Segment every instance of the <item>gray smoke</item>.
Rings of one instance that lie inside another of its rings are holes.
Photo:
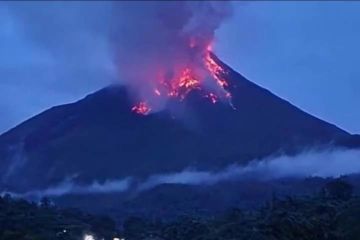
[[[116,53],[117,59],[116,66],[118,66],[121,78],[131,89],[138,100],[145,100],[151,103],[152,106],[159,104],[159,97],[154,95],[154,89],[160,80],[171,80],[187,67],[191,66],[200,76],[204,75],[202,67],[202,54],[209,44],[214,40],[215,32],[223,22],[231,13],[231,7],[229,2],[224,1],[134,1],[121,3],[115,10],[115,15],[121,18],[112,25],[115,27],[116,40],[114,44],[117,49]],[[189,46],[194,43],[193,49]]]

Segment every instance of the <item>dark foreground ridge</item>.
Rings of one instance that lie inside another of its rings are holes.
[[[15,200],[7,196],[0,198],[0,240],[16,240],[20,239],[29,240],[81,240],[86,239],[105,240],[121,239],[132,240],[250,240],[354,240],[360,238],[360,198],[352,195],[352,186],[342,179],[337,179],[324,185],[321,191],[311,196],[305,197],[280,197],[273,195],[272,199],[264,203],[260,208],[253,210],[234,208],[210,217],[201,217],[197,215],[184,215],[172,222],[162,218],[155,218],[129,217],[123,224],[116,227],[113,221],[108,218],[86,214],[75,209],[60,209],[50,204],[49,200],[43,199],[39,205],[21,200]],[[94,237],[92,238],[85,238],[86,235]]]
[[[49,199],[45,198],[38,204],[25,201],[26,200],[13,199],[8,195],[0,198],[0,239],[5,240],[83,240],[86,235],[91,235],[99,239],[112,240],[114,237],[119,236],[114,221],[109,218],[87,214],[75,209],[61,209],[53,205]]]
[[[311,197],[295,198],[290,197],[279,199],[275,196],[261,208],[254,211],[250,211],[238,209],[232,209],[219,216],[210,218],[201,218],[194,216],[186,216],[174,222],[169,223],[156,220],[151,221],[138,218],[129,218],[124,225],[124,235],[126,239],[133,240],[175,240],[249,240],[351,240],[360,239],[360,223],[358,220],[360,217],[360,198],[352,196],[352,187],[344,181],[338,179],[325,185],[320,193]]]

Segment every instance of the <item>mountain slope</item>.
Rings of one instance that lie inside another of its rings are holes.
[[[145,116],[136,114],[130,111],[132,105],[125,87],[109,87],[94,93],[75,103],[54,107],[21,124],[0,137],[0,171],[3,188],[22,190],[33,188],[41,188],[61,182],[65,177],[73,177],[80,182],[87,182],[133,176],[140,178],[159,173],[179,171],[188,167],[194,167],[198,169],[219,169],[234,163],[244,163],[250,160],[280,153],[294,154],[304,148],[340,142],[346,143],[352,138],[350,134],[328,123],[309,115],[268,91],[254,84],[216,59],[227,71],[226,79],[230,84],[229,90],[232,95],[232,106],[227,103],[212,104],[194,89],[183,102],[169,101],[168,109]]]

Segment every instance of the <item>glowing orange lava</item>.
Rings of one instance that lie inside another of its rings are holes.
[[[207,47],[203,56],[203,69],[208,72],[208,74],[216,83],[216,84],[220,89],[220,91],[216,91],[216,94],[202,89],[202,85],[204,80],[195,74],[192,67],[186,67],[182,70],[178,76],[170,80],[165,80],[163,79],[158,82],[160,83],[153,91],[156,97],[165,96],[176,98],[182,100],[186,97],[189,92],[196,89],[204,91],[204,97],[210,100],[210,102],[214,104],[218,102],[220,98],[225,98],[230,99],[231,95],[228,89],[229,85],[227,81],[223,78],[226,74],[226,70],[213,59],[211,51],[212,51],[212,47],[210,43]],[[146,115],[150,113],[151,109],[149,105],[145,102],[140,102],[132,108],[132,111],[139,114]],[[194,39],[190,39],[189,48],[196,48],[196,43]]]
[[[137,104],[138,105],[133,106],[131,110],[136,113],[138,114],[145,115],[149,114],[151,110],[151,109],[146,102],[141,102]]]
[[[184,99],[189,92],[194,89],[200,88],[200,82],[194,77],[190,68],[186,68],[182,73],[179,79],[174,81],[174,82],[172,85],[172,92],[176,93],[175,94],[175,96],[179,96],[181,98],[179,99]]]
[[[169,83],[170,82],[161,81],[162,86],[166,89],[167,93],[166,95],[170,97],[177,97],[181,99],[179,100],[183,100],[190,91],[194,89],[200,89],[200,84],[199,80],[195,77],[194,76],[190,68],[185,68],[182,72],[180,76]]]
[[[190,69],[188,68],[186,68],[183,72],[183,73],[179,80],[178,86],[180,87],[191,88],[195,88],[198,84],[199,86],[199,81],[193,77]]]
[[[213,60],[213,59],[210,52],[207,52],[205,59],[205,65],[212,76],[217,82],[217,83],[220,87],[224,88],[228,87],[228,82],[227,84],[226,80],[222,79],[220,76],[225,74],[225,70]]]

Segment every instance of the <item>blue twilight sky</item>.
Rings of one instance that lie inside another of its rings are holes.
[[[252,81],[268,89],[310,113],[353,133],[360,133],[360,69],[359,65],[360,47],[360,2],[283,1],[279,2],[262,1],[256,2],[239,2],[234,2],[234,15],[217,32],[216,53],[227,63]],[[90,2],[60,2],[16,3],[0,2],[0,133],[51,106],[76,100],[106,85],[116,77],[106,36],[109,32],[106,26],[109,19],[110,3]]]

